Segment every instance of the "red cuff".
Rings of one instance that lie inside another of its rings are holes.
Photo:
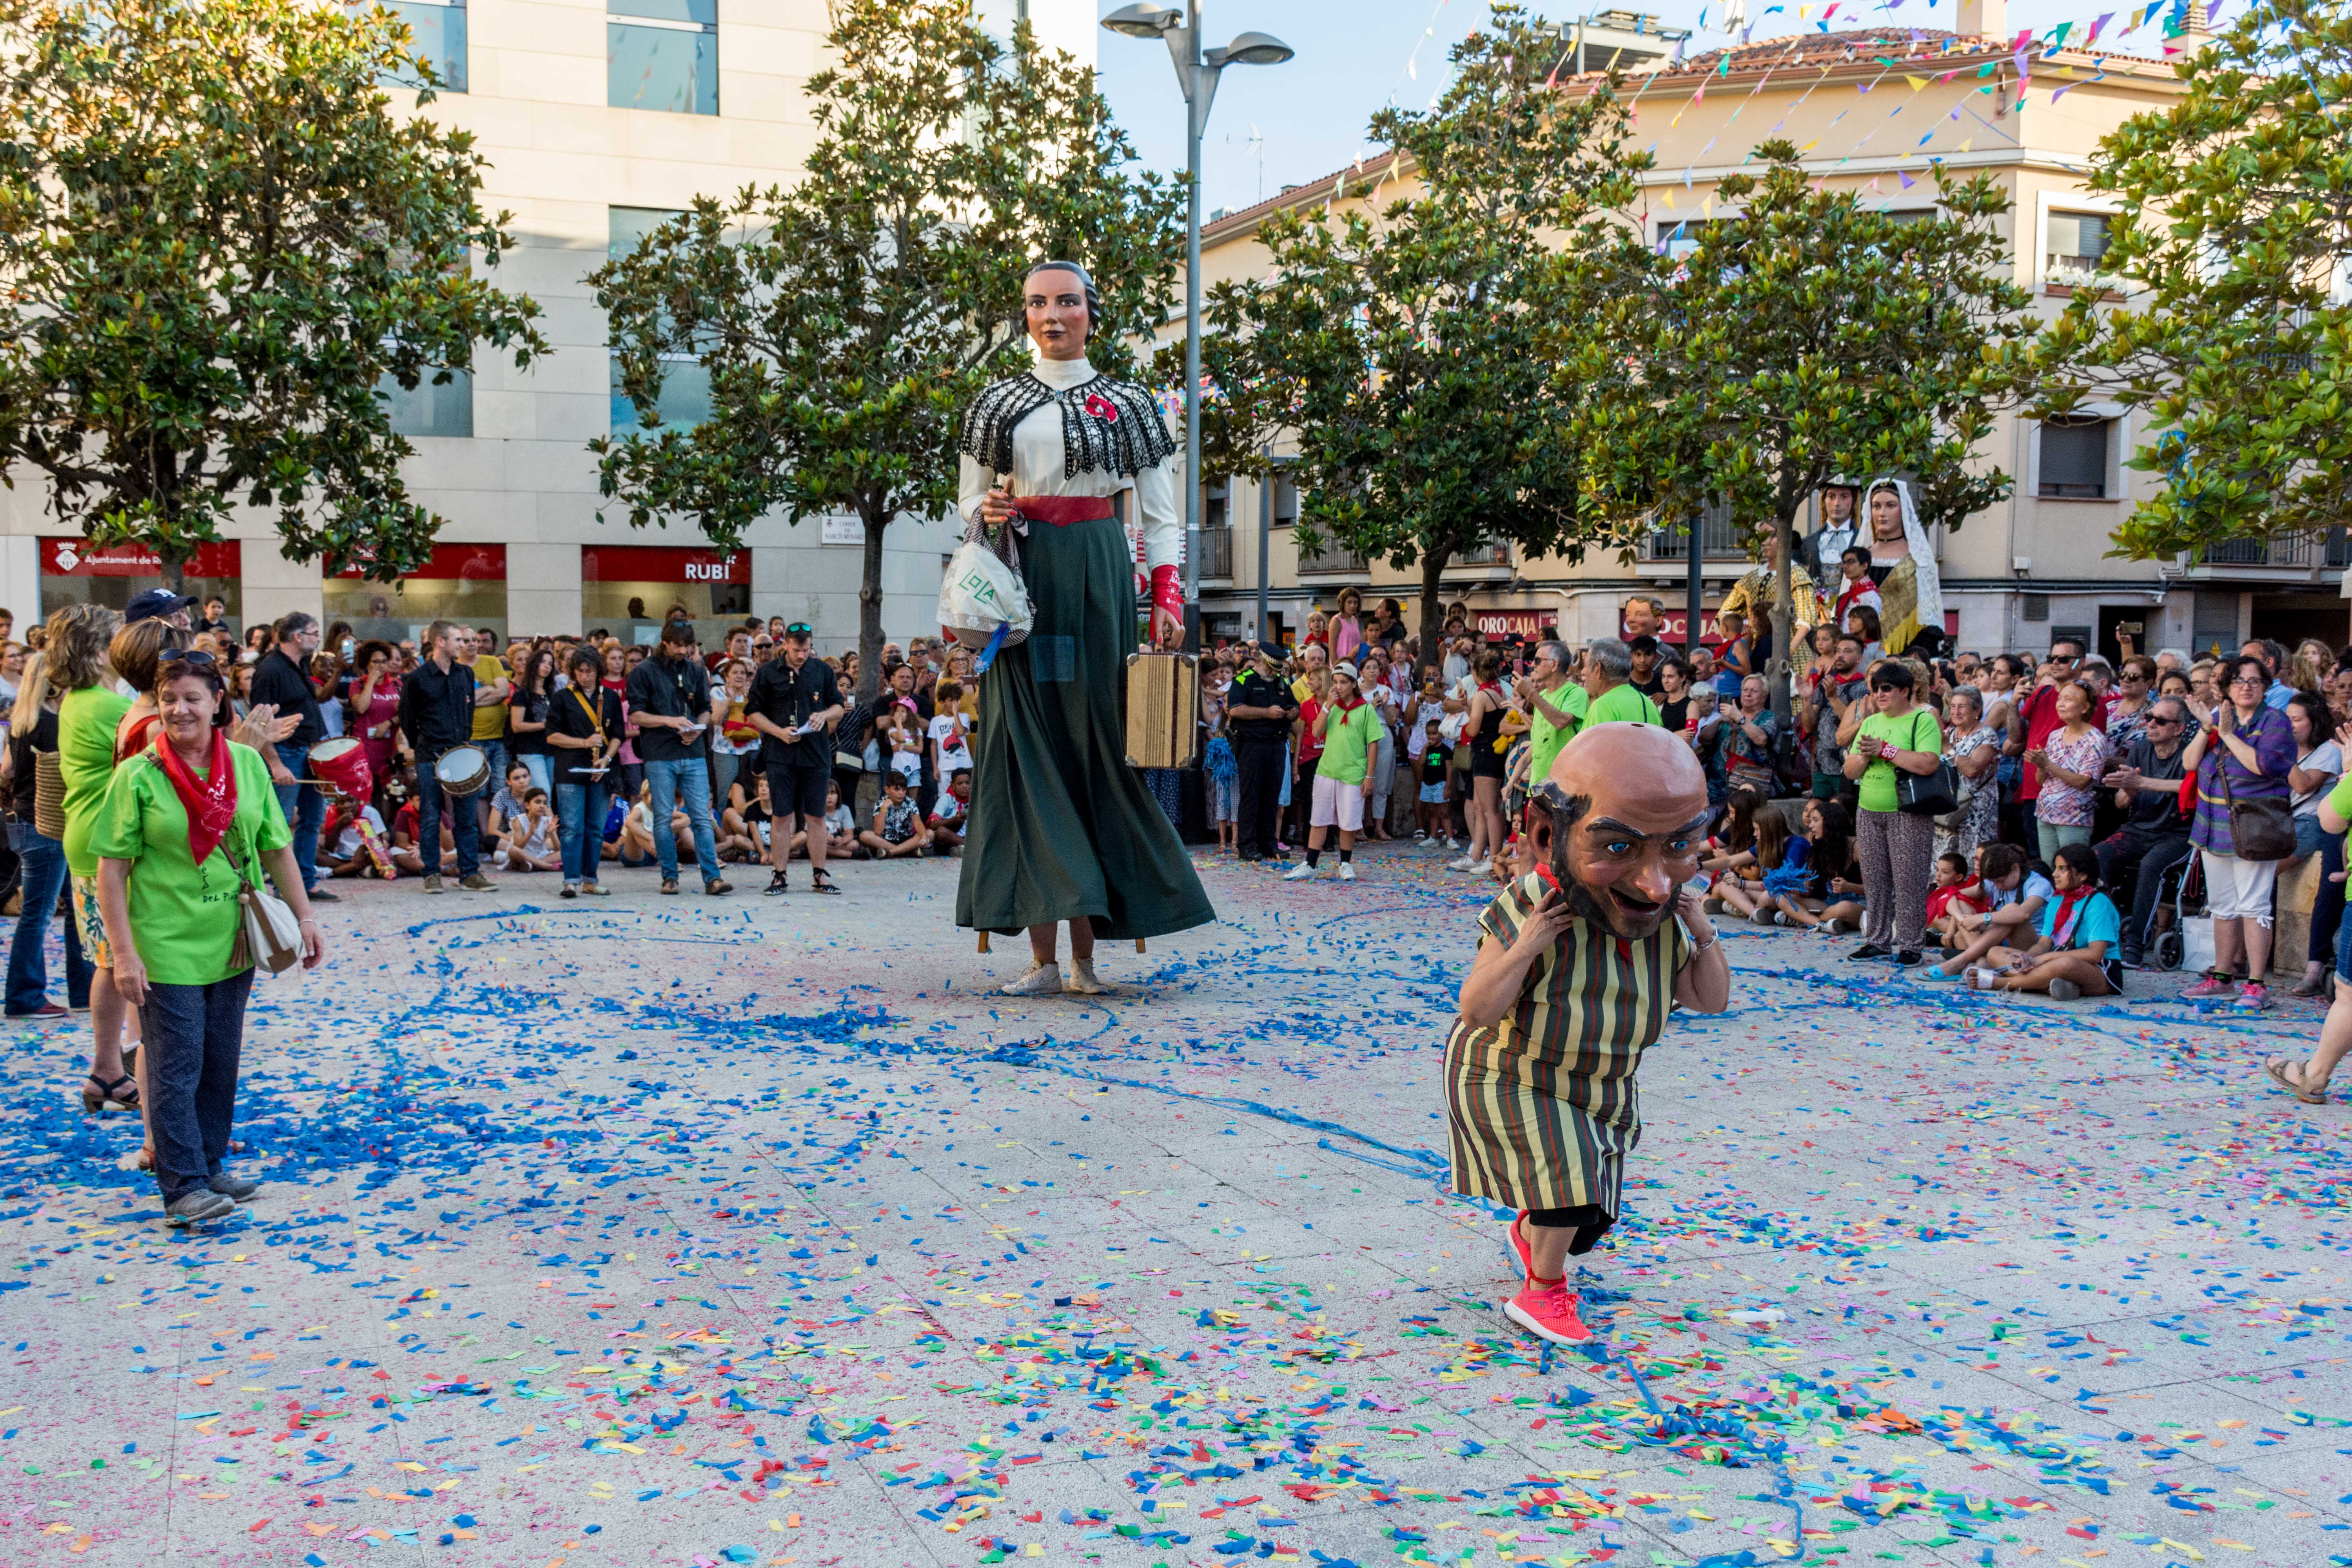
[[[1172,564],[1163,564],[1151,569],[1151,598],[1155,607],[1167,610],[1181,617],[1184,605],[1183,595],[1177,567]]]

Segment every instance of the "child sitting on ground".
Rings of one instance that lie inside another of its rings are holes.
[[[964,768],[952,773],[948,788],[936,800],[929,825],[933,853],[946,856],[962,846],[968,817],[971,773]]]
[[[1810,863],[1811,840],[1791,833],[1785,819],[1778,811],[1761,810],[1755,815],[1753,848],[1743,856],[1734,856],[1728,868],[1732,874],[1721,877],[1712,889],[1724,907],[1759,924],[1774,924],[1780,891],[1801,886]]]
[[[511,872],[559,870],[562,865],[556,822],[550,809],[546,791],[532,784],[522,796],[520,816],[504,818],[505,836],[498,851],[499,867]]]
[[[1981,991],[2045,992],[2054,1000],[2121,994],[2120,913],[2106,895],[2097,889],[2097,856],[2087,844],[2061,845],[2053,857],[2051,879],[2058,897],[2044,905],[2038,922],[2038,939],[2025,951],[1996,946],[1968,972],[1970,984]]]
[[[919,856],[929,842],[930,833],[912,798],[904,774],[894,771],[884,778],[884,799],[878,803],[869,829],[860,834],[860,841],[877,859],[885,859]]]
[[[1945,852],[1937,859],[1935,886],[1928,894],[1926,909],[1928,931],[1948,946],[1957,947],[1957,913],[1982,913],[1989,902],[1980,879],[1970,876],[1967,861],[1956,852]]]

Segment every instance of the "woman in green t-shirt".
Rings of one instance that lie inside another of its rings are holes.
[[[236,1091],[244,1013],[254,968],[244,944],[239,889],[264,866],[299,921],[304,967],[315,967],[324,952],[267,764],[258,751],[226,739],[227,692],[218,663],[202,649],[170,653],[158,670],[154,692],[161,722],[157,740],[115,769],[88,839],[98,864],[98,902],[111,952],[114,987],[142,1019],[148,1119],[167,1221],[179,1226],[226,1214],[257,1188],[224,1172]]]
[[[1911,664],[1888,658],[1871,672],[1869,701],[1876,710],[1864,719],[1843,764],[1844,776],[1860,782],[1857,847],[1865,890],[1865,942],[1849,956],[1856,960],[1892,957],[1901,965],[1920,963],[1927,892],[1934,872],[1934,818],[1898,810],[1897,770],[1918,775],[1932,773],[1941,763],[1942,737],[1935,711],[1913,700],[1916,682]]]
[[[1313,779],[1308,844],[1304,863],[1286,873],[1285,879],[1297,880],[1313,878],[1329,827],[1338,826],[1340,833],[1339,876],[1341,880],[1353,881],[1352,847],[1364,823],[1365,804],[1372,791],[1371,761],[1382,727],[1375,709],[1360,692],[1356,668],[1343,662],[1329,670],[1329,693],[1314,721],[1314,732],[1322,745]]]

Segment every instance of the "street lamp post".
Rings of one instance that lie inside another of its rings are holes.
[[[1210,110],[1223,68],[1229,64],[1276,65],[1292,58],[1295,50],[1264,32],[1244,32],[1224,47],[1202,50],[1200,45],[1201,0],[1187,0],[1184,10],[1131,4],[1102,18],[1105,28],[1126,37],[1163,38],[1170,51],[1187,109],[1188,220],[1187,228],[1185,437],[1185,558],[1183,577],[1188,644],[1197,647],[1200,640],[1199,577],[1201,501],[1201,449],[1200,282],[1202,225],[1200,175],[1201,146]]]

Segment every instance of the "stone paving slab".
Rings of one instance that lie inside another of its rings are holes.
[[[1595,1562],[1742,1568],[1768,1563],[2352,1565],[2352,1428],[2344,1117],[2271,1092],[2257,1064],[2317,1027],[2300,1005],[2252,1019],[2179,1005],[2154,975],[2105,1003],[1996,1002],[1841,961],[1846,942],[1735,929],[1733,1012],[1677,1022],[1643,1070],[1646,1134],[1629,1171],[1627,1215],[1580,1275],[1601,1345],[1549,1356],[1498,1313],[1512,1266],[1491,1212],[1446,1190],[1439,1055],[1486,890],[1407,848],[1363,856],[1360,882],[1297,885],[1202,854],[1219,925],[1099,955],[1114,995],[1021,1002],[991,994],[1024,960],[950,929],[955,865],[850,866],[841,899],[663,898],[636,872],[610,903],[563,902],[530,877],[480,897],[344,883],[329,966],[256,990],[236,1162],[268,1186],[232,1222],[173,1235],[125,1160],[136,1124],[79,1114],[76,1031],[21,1025],[0,1035],[0,1562],[104,1563],[847,1564]]]

